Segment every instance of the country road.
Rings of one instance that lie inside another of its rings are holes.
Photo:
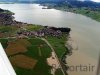
[[[54,49],[50,43],[44,38],[41,38],[42,40],[46,42],[49,47],[51,48],[52,52],[54,52],[56,58],[58,63],[59,63],[59,67],[60,67],[63,74],[64,75],[66,75],[65,71],[64,71],[62,66],[56,53]]]

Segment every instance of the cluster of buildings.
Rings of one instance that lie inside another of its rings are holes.
[[[17,32],[18,36],[21,37],[30,36],[43,37],[49,35],[50,36],[61,37],[63,33],[61,30],[55,30],[51,28],[45,28],[35,31],[27,31]]]

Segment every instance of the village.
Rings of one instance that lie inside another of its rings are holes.
[[[34,30],[32,31],[27,31],[25,28],[21,28],[25,30],[18,32],[17,31],[17,36],[20,38],[22,38],[30,36],[40,37],[44,37],[49,35],[50,36],[58,37],[58,38],[62,37],[63,33],[69,34],[68,33],[70,32],[70,28],[60,28],[52,27],[44,26],[43,28],[35,31]]]

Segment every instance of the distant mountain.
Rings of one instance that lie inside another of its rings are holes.
[[[87,7],[96,8],[100,8],[100,3],[93,2],[93,0],[0,0],[2,2],[12,2],[25,3],[35,3],[33,2],[40,3],[57,3],[64,4],[62,3],[67,4],[73,7]],[[95,1],[96,0],[94,0],[94,1]]]
[[[0,2],[35,2],[33,1],[38,2],[58,2],[69,1],[70,0],[66,0],[0,0]],[[95,0],[71,0],[70,1],[97,1]]]
[[[44,2],[44,3],[49,2],[47,3],[51,2],[49,1],[59,3],[61,6],[63,4],[68,5],[72,7],[80,8],[83,7],[96,8],[100,8],[100,3],[96,2],[95,2],[92,0],[37,0],[39,3]]]
[[[68,4],[73,7],[85,7],[96,8],[100,8],[100,3],[95,2],[88,0],[84,1],[76,0],[66,0],[64,3]]]
[[[55,2],[59,1],[63,1],[61,0],[0,0],[0,2],[26,2],[24,1],[29,2],[33,1],[34,3],[34,1],[47,2],[51,2],[51,1],[53,2],[57,1]]]

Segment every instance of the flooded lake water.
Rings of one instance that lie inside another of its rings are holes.
[[[78,51],[74,51],[73,55],[69,57],[68,58],[67,60],[69,65],[73,65],[77,64],[78,66],[78,64],[89,65],[87,64],[97,65],[98,58],[100,51],[100,22],[95,21],[89,18],[82,15],[62,11],[53,9],[42,9],[42,6],[40,6],[37,4],[0,4],[0,8],[7,9],[15,13],[15,15],[14,15],[16,20],[19,21],[30,23],[44,25],[60,27],[70,27],[72,29],[71,34],[72,39],[73,39],[78,46]],[[95,75],[95,71],[91,72],[69,72],[69,75]],[[96,68],[95,69],[96,71]]]

